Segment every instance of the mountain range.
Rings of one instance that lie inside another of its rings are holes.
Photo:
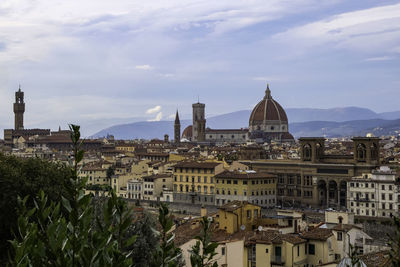
[[[377,113],[367,108],[351,107],[344,107],[342,108],[321,109],[305,108],[287,108],[286,112],[289,119],[289,130],[296,138],[300,137],[313,136],[339,137],[350,136],[363,136],[367,133],[372,133],[377,136],[384,135],[396,135],[400,133],[400,111]],[[173,137],[174,121],[142,121],[138,122],[115,125],[104,129],[96,133],[91,137],[102,137],[111,134],[118,139],[141,139],[162,138],[166,134]],[[207,118],[207,127],[218,129],[231,129],[248,127],[248,121],[250,116],[251,110],[243,110],[215,116]],[[191,124],[191,120],[181,120],[181,131]]]

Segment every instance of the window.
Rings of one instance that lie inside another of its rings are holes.
[[[243,181],[243,185],[247,185],[247,181]]]
[[[338,232],[337,235],[337,239],[338,241],[342,241],[342,232]]]
[[[385,190],[385,185],[382,185],[381,188],[383,190]]]
[[[237,180],[233,180],[233,184],[238,184],[238,181]]]
[[[225,255],[225,247],[222,247],[221,250],[221,255]]]
[[[269,253],[268,247],[266,250],[266,253]]]
[[[198,176],[198,183],[201,183],[201,176]]]
[[[205,175],[204,179],[204,183],[207,183],[207,177]]]
[[[385,194],[383,192],[381,195],[381,199],[384,200],[385,200]]]
[[[298,245],[297,248],[297,255],[299,258],[300,254],[300,245]]]
[[[313,244],[309,244],[308,247],[308,254],[311,255],[315,255],[315,245]]]
[[[249,218],[250,220],[251,216],[251,210],[247,210],[247,218]]]
[[[231,180],[227,180],[227,184],[231,184]]]

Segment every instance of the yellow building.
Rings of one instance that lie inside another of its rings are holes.
[[[173,198],[175,202],[194,203],[198,203],[210,205],[214,205],[215,195],[215,181],[214,176],[224,170],[222,163],[210,162],[183,162],[177,163],[174,167],[173,178],[174,176],[174,183],[173,187],[174,193]]]
[[[233,201],[220,207],[218,212],[217,219],[219,225],[219,229],[224,230],[230,234],[237,232],[240,230],[248,230],[254,228],[257,222],[261,217],[261,207],[257,205],[251,204],[247,202]]]
[[[277,231],[262,231],[256,233],[245,241],[245,249],[246,266],[285,266],[289,267],[296,266],[304,266],[307,262],[306,245],[306,240],[294,234],[282,234]]]
[[[120,144],[116,144],[115,147],[116,150],[126,152],[134,152],[135,150],[135,146],[134,144],[124,143],[118,143]]]
[[[231,201],[248,201],[248,202],[266,207],[272,207],[276,205],[276,186],[277,176],[273,174],[263,173],[257,173],[254,171],[225,171],[215,176],[216,186],[216,205],[223,205]]]
[[[307,239],[307,260],[308,264],[312,264],[313,266],[325,264],[334,262],[336,260],[340,260],[340,255],[338,252],[336,239],[331,229],[316,228],[302,234],[302,238]]]
[[[92,165],[83,166],[79,172],[78,173],[78,177],[82,178],[87,177],[88,179],[87,184],[90,185],[109,185],[110,181],[107,177],[107,170],[106,168],[102,168],[102,166],[98,165],[90,164]]]

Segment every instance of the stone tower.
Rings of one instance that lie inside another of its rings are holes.
[[[14,112],[15,114],[15,130],[20,130],[24,129],[23,119],[23,115],[25,110],[24,96],[24,92],[21,91],[21,88],[19,88],[19,89],[15,94]]]
[[[176,144],[180,142],[180,137],[181,127],[178,111],[177,109],[176,114],[174,126],[174,141]]]
[[[205,129],[206,125],[205,114],[205,104],[199,102],[192,105],[193,111],[193,136],[192,134],[193,141],[198,142],[204,142],[205,140]]]

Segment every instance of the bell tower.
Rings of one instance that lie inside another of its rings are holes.
[[[205,114],[205,104],[197,102],[199,103],[196,103],[192,104],[193,112],[193,132],[192,137],[193,135],[193,141],[198,142],[204,142],[205,140],[205,127],[206,123]]]
[[[180,143],[180,137],[181,127],[178,111],[177,109],[176,114],[174,126],[174,141],[176,144]]]
[[[16,93],[15,91],[15,101],[13,109],[14,109],[15,117],[15,127],[14,125],[15,130],[20,130],[24,129],[23,117],[25,110],[24,96],[24,92],[22,92],[20,86],[19,89]]]

